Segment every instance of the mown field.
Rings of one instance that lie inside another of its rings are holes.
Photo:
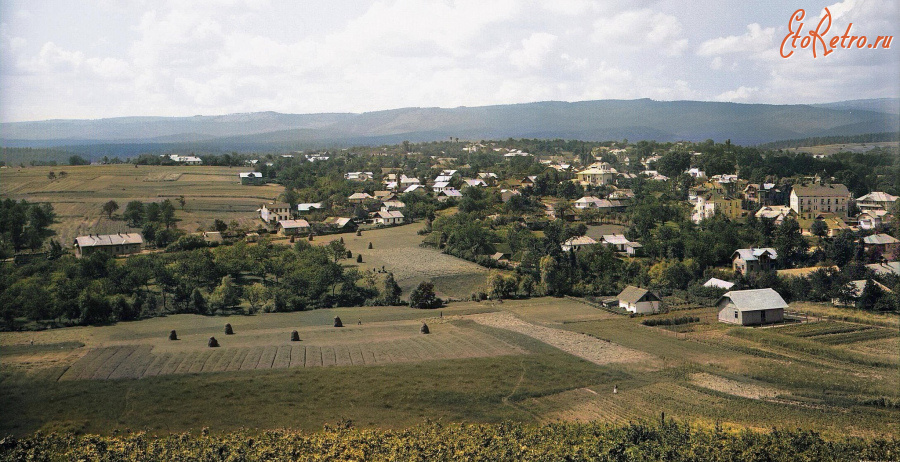
[[[211,316],[179,315],[108,326],[0,334],[0,434],[25,435],[40,429],[96,433],[145,429],[162,434],[207,427],[216,433],[244,428],[293,428],[313,431],[347,418],[362,428],[406,428],[428,419],[446,422],[488,423],[509,420],[528,423],[585,422],[625,423],[664,415],[707,428],[768,430],[774,427],[811,430],[830,436],[896,437],[900,406],[896,328],[878,325],[891,319],[872,319],[870,323],[827,320],[755,330],[716,323],[712,309],[682,311],[658,317],[693,315],[702,319],[681,332],[641,325],[641,319],[610,314],[573,299],[542,298],[518,301],[454,303],[441,310],[416,310],[404,307],[347,308],[249,316]],[[206,348],[210,335],[220,340],[220,348]],[[340,316],[346,327],[332,328],[333,316]],[[292,329],[300,333],[301,342],[289,342]],[[232,324],[235,335],[223,334],[224,323]],[[423,321],[430,326],[430,335],[418,333]],[[171,329],[178,331],[179,341],[166,339]]]
[[[258,222],[256,211],[261,203],[274,200],[283,190],[279,185],[251,186],[240,186],[238,173],[249,169],[234,167],[177,166],[153,166],[122,164],[94,166],[17,167],[0,169],[0,196],[17,200],[24,199],[30,202],[51,202],[56,210],[58,222],[51,227],[57,234],[56,238],[68,246],[77,235],[92,233],[109,233],[130,231],[127,224],[119,218],[128,201],[152,202],[184,196],[186,201],[183,211],[175,202],[178,227],[189,232],[208,229],[215,219],[221,219],[227,223],[235,220],[243,226],[255,228]],[[101,206],[109,200],[115,200],[120,208],[111,221],[102,213]],[[51,181],[47,176],[50,171],[68,173],[65,178]]]

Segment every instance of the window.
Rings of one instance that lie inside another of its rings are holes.
[[[735,310],[734,313],[734,318],[737,319],[738,319],[739,314],[738,310]]]

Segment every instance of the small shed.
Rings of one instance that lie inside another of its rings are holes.
[[[310,225],[306,220],[299,219],[295,220],[282,220],[278,222],[278,232],[283,235],[288,236],[308,233],[310,230]]]
[[[642,288],[631,286],[627,286],[617,297],[620,307],[630,312],[640,314],[656,313],[660,311],[661,299],[654,293]]]
[[[743,325],[758,325],[783,321],[784,317],[784,310],[788,305],[777,291],[770,288],[764,289],[742,290],[726,292],[716,303],[718,310],[718,318],[720,322]]]

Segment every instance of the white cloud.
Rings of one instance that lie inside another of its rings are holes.
[[[763,28],[759,23],[748,24],[746,33],[738,36],[734,35],[712,39],[705,41],[698,47],[697,54],[701,56],[710,56],[739,53],[756,53],[768,49],[774,44],[775,28],[773,27]]]
[[[740,86],[739,88],[721,93],[714,98],[718,101],[737,102],[741,102],[749,100],[753,94],[759,91],[759,88],[753,87]]]
[[[624,11],[610,18],[599,19],[594,22],[594,31],[591,38],[596,42],[608,46],[624,49],[646,48],[650,50],[658,50],[668,56],[678,56],[687,48],[688,40],[683,37],[683,30],[680,22],[676,17],[649,9],[645,9]]]
[[[546,62],[548,57],[553,51],[558,40],[556,35],[545,33],[534,33],[527,38],[521,41],[521,48],[510,53],[509,59],[510,63],[521,69],[530,69],[543,67]]]

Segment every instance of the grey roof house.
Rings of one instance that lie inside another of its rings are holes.
[[[743,325],[758,325],[783,321],[784,317],[784,309],[789,306],[780,295],[774,289],[768,288],[766,289],[740,290],[727,292],[715,303],[718,310],[718,318],[720,322]]]

